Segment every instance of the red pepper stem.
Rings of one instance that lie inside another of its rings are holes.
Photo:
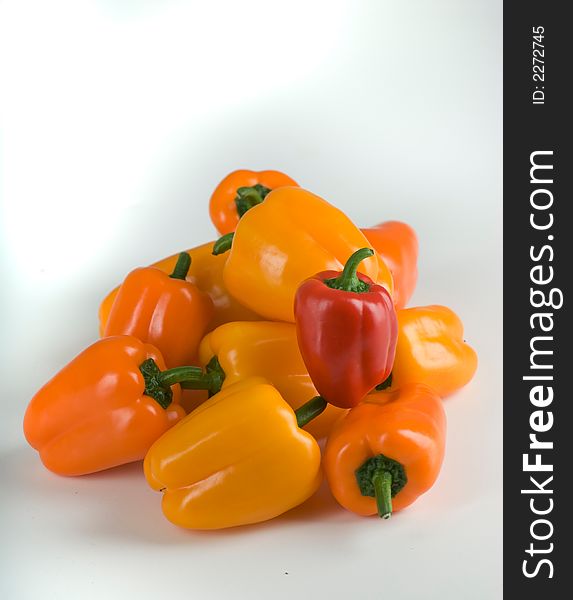
[[[234,232],[230,232],[222,236],[214,243],[212,251],[212,255],[217,255],[222,254],[226,252],[231,249],[234,236]]]
[[[171,273],[170,277],[176,279],[185,280],[187,276],[189,269],[191,265],[191,259],[190,255],[186,252],[181,252],[178,257],[177,262],[172,273]]]
[[[325,284],[334,289],[352,292],[364,292],[369,290],[369,285],[365,282],[359,279],[356,272],[359,265],[362,261],[374,255],[374,251],[370,248],[361,248],[353,253],[347,261],[340,276],[335,278],[326,280]]]
[[[383,470],[385,471],[377,472],[372,478],[372,483],[374,487],[378,514],[382,519],[389,519],[392,514],[392,496],[391,491],[392,479],[392,475],[389,471]]]
[[[298,427],[302,428],[325,410],[328,404],[326,400],[320,396],[316,396],[298,408],[295,412]]]

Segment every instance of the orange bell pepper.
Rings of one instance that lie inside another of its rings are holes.
[[[39,451],[41,460],[47,468],[57,474],[71,476],[88,474],[142,459],[153,442],[186,414],[179,404],[180,386],[175,384],[190,375],[188,370],[163,371],[165,364],[159,350],[131,336],[116,336],[102,339],[85,349],[37,392],[27,408],[24,419],[24,434],[31,446]],[[191,369],[192,378],[198,369]]]
[[[191,283],[185,280],[190,264],[189,254],[182,252],[172,273],[168,275],[155,267],[139,268],[131,272],[120,287],[111,309],[104,331],[104,337],[119,335],[132,335],[144,342],[152,344],[161,352],[167,366],[172,367],[193,364],[198,360],[198,347],[214,312],[211,298]]]
[[[408,383],[418,382],[431,386],[441,397],[446,397],[468,383],[474,375],[477,368],[477,353],[463,340],[463,324],[457,315],[450,309],[444,306],[434,305],[433,306],[417,307],[397,311],[398,321],[398,340],[391,382],[392,388],[399,388]]]
[[[262,202],[271,190],[284,186],[299,186],[296,182],[287,175],[278,171],[270,170],[263,171],[237,170],[226,176],[217,186],[210,199],[209,210],[212,222],[221,234],[226,234],[234,231],[241,217],[253,206]]]
[[[211,242],[186,251],[191,258],[191,265],[186,279],[211,297],[214,307],[214,314],[207,330],[213,329],[224,323],[237,320],[249,321],[262,319],[261,317],[239,303],[229,294],[223,281],[223,270],[226,260],[226,256],[216,256],[212,255],[213,242]],[[103,335],[110,311],[118,291],[119,286],[108,294],[101,303],[99,311],[100,335]],[[178,253],[150,265],[168,274],[173,271],[180,253]]]
[[[229,292],[241,303],[270,320],[294,322],[294,300],[296,289],[302,281],[322,271],[341,271],[348,257],[360,248],[371,248],[366,238],[345,214],[319,197],[303,189],[295,187],[283,187],[270,192],[264,202],[250,209],[240,220],[235,233],[220,238],[214,247],[215,254],[231,249],[222,277]],[[386,287],[391,295],[393,289],[391,272],[379,256],[372,256],[361,262],[361,272],[375,282]]]
[[[207,365],[216,357],[219,366],[224,374],[223,389],[252,376],[262,376],[272,384],[293,409],[297,409],[317,393],[302,359],[298,345],[295,325],[290,323],[268,322],[235,322],[222,325],[207,335],[203,340],[199,348],[200,364]],[[327,435],[335,422],[346,411],[329,404],[323,413],[306,425],[305,429],[317,439]]]
[[[144,460],[144,472],[150,487],[163,493],[162,507],[165,517],[178,526],[196,529],[219,529],[264,521],[279,515],[303,502],[315,492],[321,480],[320,449],[313,437],[298,427],[315,411],[324,407],[323,401],[312,407],[308,415],[295,414],[276,389],[260,378],[252,378],[231,385],[212,397],[154,443]]]
[[[445,451],[446,417],[440,397],[428,387],[421,384],[407,384],[398,390],[379,392],[367,396],[363,403],[352,409],[335,427],[328,439],[324,452],[323,465],[330,488],[337,501],[346,509],[362,516],[377,514],[383,518],[410,505],[433,485],[439,474]]]
[[[394,301],[397,309],[404,308],[415,290],[418,274],[417,264],[418,252],[418,240],[414,229],[405,223],[397,221],[386,221],[371,228],[361,229],[370,243],[391,271],[394,284]]]

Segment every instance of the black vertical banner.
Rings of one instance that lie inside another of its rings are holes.
[[[504,424],[504,596],[527,600],[531,598],[572,598],[573,556],[573,327],[571,318],[573,265],[573,220],[570,216],[573,203],[573,155],[573,100],[568,93],[572,82],[573,33],[565,12],[566,2],[515,0],[504,4]]]

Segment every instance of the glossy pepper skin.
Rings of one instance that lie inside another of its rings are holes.
[[[417,263],[418,255],[418,238],[413,228],[405,223],[397,221],[386,221],[371,228],[361,229],[369,242],[391,271],[394,285],[394,292],[393,297],[396,308],[400,309],[406,306],[415,289],[418,275]]]
[[[195,285],[201,290],[209,295],[213,303],[214,311],[208,330],[213,329],[224,323],[237,320],[259,320],[263,318],[242,305],[229,294],[223,281],[223,269],[227,259],[225,255],[216,256],[212,254],[213,242],[211,242],[186,251],[191,259],[191,263],[186,280]],[[104,299],[99,308],[100,336],[104,333],[109,314],[119,288],[115,288]],[[167,274],[172,273],[179,257],[179,253],[161,260],[151,265]]]
[[[420,307],[414,307],[398,311],[398,339],[395,362],[392,374],[392,388],[398,388],[407,383],[420,382],[432,387],[440,396],[446,397],[465,385],[472,379],[477,368],[477,353],[463,340],[463,324],[457,315],[448,307],[435,305]]]
[[[351,410],[336,426],[327,441],[323,461],[324,470],[331,490],[337,501],[346,509],[362,516],[378,514],[385,518],[411,504],[422,494],[431,488],[438,476],[444,456],[446,433],[446,417],[440,397],[430,388],[421,384],[407,384],[398,390],[378,392],[370,395],[360,404]]]
[[[161,401],[168,406],[164,408],[157,400],[146,394],[146,382],[140,366],[151,358],[162,371],[166,365],[157,349],[130,336],[118,336],[101,339],[83,351],[38,391],[27,408],[24,419],[24,434],[31,446],[39,451],[41,460],[49,470],[61,475],[76,476],[95,472],[142,459],[153,442],[186,414],[179,405],[180,387],[173,385],[171,394],[162,394]]]
[[[205,366],[216,356],[225,375],[223,388],[250,377],[257,376],[263,377],[273,385],[293,409],[297,409],[317,393],[301,357],[294,324],[286,323],[258,321],[260,322],[235,322],[222,325],[207,335],[201,343],[199,350],[200,365]],[[305,426],[305,430],[318,439],[327,435],[336,421],[346,412],[330,404],[323,412]]]
[[[328,270],[341,270],[347,258],[358,248],[370,247],[365,237],[345,214],[319,197],[301,188],[283,187],[270,192],[264,202],[250,209],[241,219],[233,238],[230,251],[223,275],[226,286],[230,293],[244,305],[269,320],[294,322],[294,298],[297,287],[304,280],[318,272]],[[389,270],[379,257],[373,256],[363,261],[362,267],[363,273],[392,292],[392,277]]]
[[[213,303],[210,297],[185,279],[191,261],[187,253],[181,253],[172,274],[168,275],[155,267],[139,268],[131,272],[120,287],[114,301],[103,333],[104,337],[119,335],[132,335],[144,342],[154,345],[161,353],[168,367],[173,367],[194,364],[198,361],[198,348],[214,312]]]
[[[212,397],[159,439],[150,449],[144,461],[144,473],[152,489],[164,491],[162,506],[165,517],[178,526],[195,529],[219,529],[264,521],[279,515],[303,502],[315,492],[321,480],[320,449],[313,436],[298,428],[296,415],[275,388],[258,377],[228,387]]]
[[[332,404],[341,408],[350,408],[360,402],[364,396],[390,375],[394,360],[397,336],[397,319],[391,296],[385,288],[375,284],[366,276],[356,272],[359,263],[365,258],[373,254],[372,249],[366,248],[357,251],[350,257],[342,273],[338,271],[323,271],[303,282],[298,288],[295,299],[295,311],[297,338],[303,360],[319,394]]]
[[[253,206],[263,201],[268,193],[272,190],[284,186],[299,186],[294,180],[282,172],[273,170],[258,171],[244,170],[236,170],[225,177],[217,186],[210,199],[209,210],[212,222],[221,234],[225,234],[235,231],[240,218]]]

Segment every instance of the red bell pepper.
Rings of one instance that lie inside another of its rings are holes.
[[[347,262],[342,273],[334,271],[323,271],[304,281],[296,292],[294,309],[298,342],[304,362],[317,390],[329,403],[342,408],[349,408],[358,404],[374,387],[387,379],[391,372],[394,360],[398,330],[396,313],[392,299],[387,290],[356,270],[361,261],[374,254],[372,249],[362,248],[354,253]]]

